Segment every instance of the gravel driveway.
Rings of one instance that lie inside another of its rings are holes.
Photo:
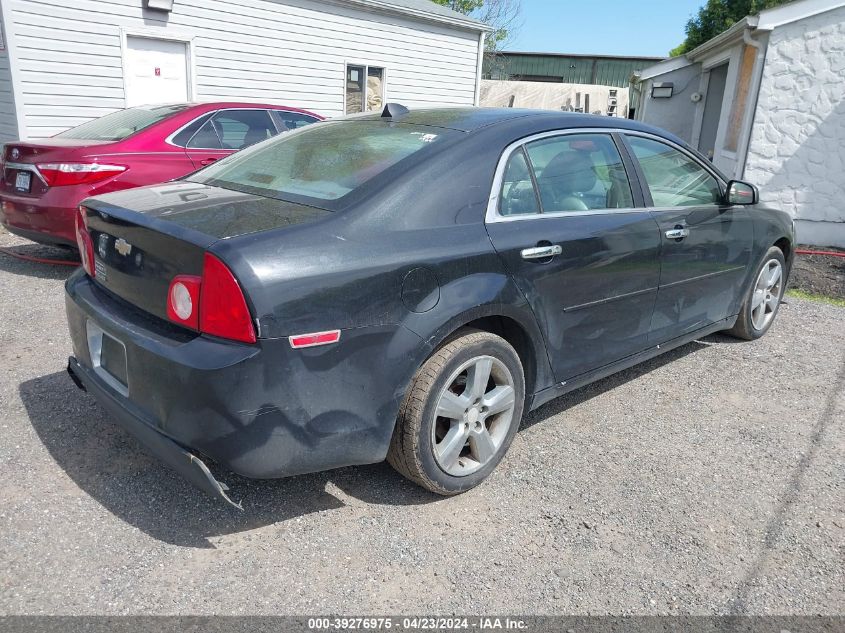
[[[131,437],[111,424],[92,398],[77,390],[64,371],[70,348],[64,318],[62,283],[69,269],[18,262],[0,253],[0,480],[0,614],[412,613],[635,614],[673,613],[836,614],[845,602],[845,308],[793,300],[765,339],[751,344],[715,335],[571,394],[536,411],[526,421],[502,465],[483,486],[453,499],[435,498],[402,479],[384,464],[275,481],[255,482],[223,475],[247,510],[241,514],[198,492],[143,453]],[[24,243],[0,232],[0,247]]]

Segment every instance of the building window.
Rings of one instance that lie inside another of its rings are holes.
[[[378,111],[384,106],[384,95],[385,73],[384,68],[372,66],[358,65],[346,65],[346,113],[351,114],[369,111]]]

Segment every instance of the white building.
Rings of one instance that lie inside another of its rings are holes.
[[[727,174],[759,185],[763,202],[791,211],[795,218],[799,242],[845,247],[845,0],[799,0],[744,19],[729,30],[680,58],[669,59],[643,71],[639,76],[636,118],[672,131],[712,159]]]
[[[377,108],[388,99],[411,106],[477,105],[486,26],[427,0],[0,0],[0,142],[47,137],[120,108],[151,103],[230,100],[276,103],[299,107],[327,116]]]

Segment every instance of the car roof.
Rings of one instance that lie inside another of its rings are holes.
[[[460,108],[442,108],[412,109],[407,113],[388,120],[376,112],[347,118],[358,120],[387,120],[411,124],[448,128],[465,132],[470,132],[519,120],[523,124],[536,123],[538,129],[557,128],[561,129],[606,127],[648,132],[659,135],[680,143],[684,143],[667,131],[625,118],[548,110],[505,108],[464,107]]]
[[[230,109],[240,108],[247,109],[252,108],[282,110],[303,113],[311,115],[319,116],[312,112],[304,109],[292,106],[276,104],[249,102],[227,101],[210,101],[206,102],[178,102],[163,104],[143,104],[135,107],[144,109],[169,108],[180,108],[182,112],[199,110]]]

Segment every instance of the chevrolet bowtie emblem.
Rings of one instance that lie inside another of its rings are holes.
[[[115,242],[115,249],[120,255],[125,256],[129,255],[132,250],[132,245],[122,238],[118,238]]]

